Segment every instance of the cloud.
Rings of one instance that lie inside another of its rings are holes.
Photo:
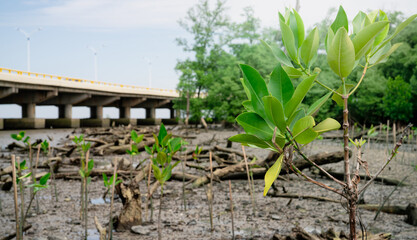
[[[178,1],[162,0],[122,0],[118,1],[112,0],[62,0],[60,1],[50,2],[47,6],[45,2],[30,14],[33,21],[39,25],[48,26],[69,26],[74,27],[123,29],[126,28],[151,27],[160,27],[177,25],[177,21],[181,16],[185,15],[187,9],[194,4],[195,1],[189,0]],[[33,0],[27,4],[34,5]]]

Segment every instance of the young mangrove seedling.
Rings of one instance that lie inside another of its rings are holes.
[[[104,185],[107,189],[105,194],[104,197],[110,189],[112,190],[111,197],[110,211],[109,218],[109,223],[108,240],[111,240],[112,238],[112,234],[113,222],[112,218],[113,210],[114,190],[114,187],[119,184],[123,182],[122,181],[121,179],[117,180],[118,176],[117,175],[117,164],[115,164],[114,169],[114,173],[109,180],[107,176],[104,172],[103,175],[103,179]]]
[[[50,169],[51,179],[51,184],[53,185],[55,198],[55,202],[58,202],[58,196],[55,179],[54,170],[52,164],[53,163],[49,160],[48,159],[48,164]],[[46,140],[44,140],[41,144],[41,149],[43,153],[43,158],[48,157],[49,153],[49,142]],[[51,190],[51,200],[53,199],[53,195]]]
[[[86,162],[83,166],[79,171],[79,173],[82,179],[83,191],[84,189],[83,196],[84,203],[83,206],[84,206],[83,211],[83,216],[85,232],[85,239],[87,239],[88,235],[88,227],[87,223],[88,217],[88,185],[91,181],[91,179],[90,175],[94,166],[94,162],[93,159],[89,159],[89,153],[90,143],[83,143],[82,146],[84,152],[85,150],[85,162]]]
[[[158,136],[154,135],[155,142],[152,149],[147,148],[147,152],[151,154],[152,166],[153,172],[155,179],[159,182],[161,189],[160,202],[158,218],[158,239],[161,240],[162,239],[161,228],[161,215],[163,199],[163,191],[165,182],[171,178],[172,170],[174,168],[178,165],[179,161],[172,163],[172,159],[175,154],[179,151],[183,149],[183,147],[186,143],[180,138],[173,138],[172,134],[168,134],[165,125],[161,124]]]
[[[398,25],[395,31],[389,35],[390,22],[386,13],[380,10],[374,11],[369,13],[359,12],[352,22],[353,29],[349,29],[349,22],[344,9],[340,7],[335,20],[329,27],[324,45],[327,52],[327,61],[328,65],[340,80],[338,89],[333,89],[322,82],[319,77],[321,69],[312,67],[317,57],[319,46],[319,28],[314,28],[306,35],[302,18],[296,11],[287,9],[285,14],[279,13],[279,20],[285,52],[279,48],[273,49],[266,42],[262,42],[271,52],[277,60],[278,64],[272,72],[269,81],[265,81],[257,70],[247,65],[240,64],[243,75],[242,84],[248,99],[242,103],[246,111],[238,116],[236,120],[244,129],[246,133],[233,136],[229,140],[248,146],[271,150],[277,152],[279,156],[276,161],[268,170],[265,175],[264,196],[280,173],[283,164],[289,169],[293,170],[306,180],[338,195],[343,198],[346,203],[349,216],[350,234],[349,239],[356,240],[356,216],[358,196],[371,184],[393,158],[402,143],[403,137],[396,143],[392,152],[380,169],[369,181],[359,188],[359,175],[351,173],[352,166],[349,155],[349,116],[348,101],[362,83],[368,69],[386,60],[402,43],[396,43],[391,46],[391,40],[417,17],[417,13]],[[343,125],[344,172],[345,176],[344,181],[338,180],[327,171],[308,158],[302,151],[302,147],[310,143],[323,133],[338,129]],[[294,151],[300,156],[336,183],[337,188],[318,181],[303,173],[293,163],[292,158]],[[314,118],[315,114],[330,97],[335,103],[343,108],[342,125],[334,119],[328,118],[317,124]],[[302,103],[305,97],[315,83],[329,92],[307,108]],[[363,74],[357,79],[350,75],[356,67],[361,68]],[[301,80],[295,89],[291,78]]]
[[[138,148],[138,144],[142,141],[144,136],[143,134],[140,135],[139,136],[135,130],[132,130],[131,133],[131,148],[125,151],[131,156],[130,167],[130,182],[132,182],[133,169],[133,165],[134,157],[135,156],[139,154]]]

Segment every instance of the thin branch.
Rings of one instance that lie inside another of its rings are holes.
[[[408,131],[412,126],[411,122],[410,124],[407,125],[403,132],[401,137],[396,144],[391,153],[391,154],[385,163],[375,175],[367,182],[363,188],[358,191],[358,195],[359,194],[365,190],[369,185],[375,181],[375,180],[379,175],[396,155],[399,148],[402,144],[403,140],[406,136],[406,134]]]
[[[314,166],[321,171],[327,176],[334,181],[343,186],[346,187],[346,183],[343,182],[337,179],[329,173],[324,169],[318,165],[314,162],[309,159],[300,149],[299,145],[298,144],[295,140],[291,140],[291,141],[296,148],[295,148],[298,154],[302,156],[304,160],[305,160]],[[292,133],[291,130],[287,127],[287,130],[290,134],[292,137]]]
[[[368,68],[368,62],[366,62],[362,75],[359,81],[355,87],[348,95],[349,96],[353,94],[357,89],[363,80],[365,75]]]
[[[344,197],[346,196],[339,190],[331,187],[323,183],[317,181],[311,178],[305,174],[300,170],[293,164],[291,165],[294,170],[308,181],[321,187],[328,190],[338,194]]]
[[[315,82],[319,84],[321,86],[332,92],[337,95],[341,96],[341,94],[332,89],[319,81],[316,79]]]
[[[283,152],[283,151],[276,143],[276,139],[275,141],[276,137],[277,127],[275,127],[274,130],[272,141],[272,142],[274,146],[279,152],[281,155]]]

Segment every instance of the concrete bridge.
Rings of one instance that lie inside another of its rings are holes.
[[[125,125],[130,124],[134,125],[141,124],[156,124],[158,121],[155,117],[155,108],[166,108],[170,109],[170,119],[163,120],[167,122],[175,122],[176,117],[179,117],[178,113],[174,110],[172,100],[179,96],[175,90],[169,90],[110,83],[36,73],[0,68],[0,104],[19,104],[22,108],[22,114],[21,119],[0,119],[0,129],[21,129],[40,128],[93,127],[108,126],[112,124],[118,125],[123,124]],[[57,106],[59,110],[58,119],[42,119],[36,118],[35,109],[36,105],[48,105]],[[90,108],[90,118],[86,119],[72,119],[72,106],[86,106]],[[117,107],[119,110],[119,119],[107,119],[103,118],[103,107]],[[146,119],[131,119],[131,108],[144,108],[146,111]]]

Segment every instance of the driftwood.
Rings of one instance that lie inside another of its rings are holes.
[[[94,222],[97,229],[100,235],[99,239],[102,240],[106,240],[106,228],[102,227],[102,226],[98,220],[98,219],[95,215],[94,218]]]
[[[142,219],[141,194],[139,189],[139,185],[135,182],[131,182],[130,184],[121,183],[116,186],[116,190],[118,194],[122,201],[123,207],[120,214],[118,218],[116,229],[120,231],[123,230],[130,230],[132,226],[138,225],[142,225]]]
[[[340,201],[338,200],[333,199],[329,198],[316,196],[308,195],[289,194],[285,193],[286,194],[279,194],[275,192],[271,193],[269,193],[266,195],[273,197],[283,198],[298,199],[313,199],[319,201],[324,201],[329,202],[340,203]]]
[[[376,180],[374,181],[387,185],[402,186],[406,186],[406,184],[400,181],[395,179],[391,179],[383,177],[378,177],[374,179]],[[329,170],[325,170],[327,171],[336,178],[340,180],[343,180],[344,178],[344,173],[336,172]],[[360,174],[362,175],[359,175],[361,179],[368,179],[369,181],[370,177],[365,175],[364,175]],[[321,171],[320,174],[320,175],[325,176]]]
[[[215,178],[223,179],[227,179],[232,176],[236,179],[236,178],[240,178],[244,179],[247,177],[246,172],[246,167],[244,162],[240,162],[240,163],[233,165],[220,169],[216,169],[213,173]],[[327,153],[326,152],[317,154],[310,157],[312,161],[320,165],[338,162],[343,160],[343,151],[335,151],[337,152]],[[311,164],[302,159],[295,159],[293,162],[295,166],[301,170],[308,168],[312,166]],[[195,180],[192,187],[198,187],[207,183],[208,183],[209,179],[206,175]],[[258,161],[254,164],[261,166],[265,166],[270,161],[275,161],[278,157],[274,158],[275,154],[270,154],[266,160],[262,161]],[[267,169],[262,167],[259,171],[254,169],[252,171],[256,172],[253,177],[258,176],[266,173]],[[286,171],[281,171],[282,174]],[[253,165],[252,163],[248,165]],[[270,162],[270,166],[272,165]]]
[[[407,214],[406,207],[404,206],[384,206],[381,208],[381,212],[383,212],[391,214],[405,215]],[[378,211],[380,207],[380,205],[368,204],[359,204],[358,206],[359,208],[371,211]]]
[[[1,238],[0,240],[10,240],[16,237],[16,233],[17,232],[13,233]],[[24,232],[31,228],[32,226],[33,225],[28,225],[23,228],[23,232]]]
[[[305,230],[300,227],[294,227],[290,235],[286,236],[280,235],[282,234],[275,233],[272,239],[275,240],[335,240],[333,239],[345,240],[349,239],[348,237],[343,231],[339,232],[335,232],[335,230],[331,228],[326,232],[319,234],[315,234],[306,232]],[[373,240],[385,240],[391,239],[391,234],[387,233],[382,233],[377,235],[369,234],[371,233],[366,233],[366,238],[364,235],[364,239]],[[362,239],[362,234],[359,234],[358,239]]]

